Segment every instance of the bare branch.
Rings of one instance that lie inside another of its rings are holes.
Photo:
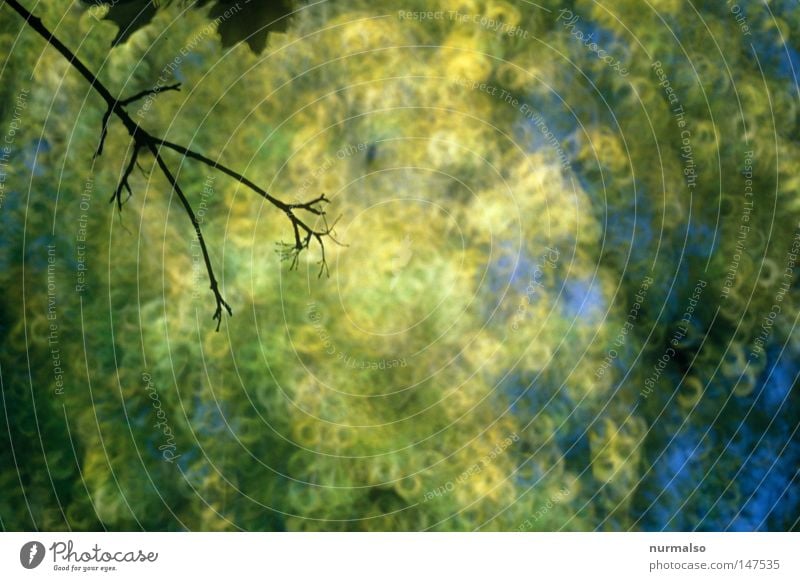
[[[178,196],[186,211],[194,228],[202,253],[209,277],[211,291],[214,295],[216,303],[216,309],[212,319],[217,321],[217,325],[216,330],[219,331],[222,319],[222,312],[223,308],[227,311],[229,316],[233,315],[230,305],[225,301],[220,292],[203,234],[199,223],[191,205],[154,144],[152,142],[149,147],[155,158],[157,163],[171,185],[173,190]]]
[[[278,253],[283,261],[290,261],[290,270],[294,270],[298,265],[299,254],[304,250],[308,249],[312,239],[316,239],[319,244],[322,254],[320,275],[328,270],[325,260],[324,243],[321,237],[329,237],[339,244],[332,236],[332,228],[326,227],[322,230],[315,230],[306,225],[295,213],[296,210],[304,211],[319,217],[325,217],[325,211],[321,205],[331,203],[324,193],[318,197],[305,202],[295,203],[286,203],[271,195],[265,190],[241,174],[229,168],[220,162],[180,145],[163,139],[153,138],[155,142],[164,147],[172,149],[188,158],[193,159],[212,167],[229,176],[261,196],[278,209],[283,211],[289,219],[292,226],[295,239],[294,243],[278,243]],[[300,230],[304,232],[305,238],[303,240]]]
[[[181,83],[174,83],[176,84],[165,86],[157,86],[150,89],[144,90],[126,99],[119,102],[120,105],[125,106],[147,96],[161,93],[167,91],[180,91]]]
[[[104,115],[101,122],[101,134],[98,146],[96,151],[93,157],[94,160],[101,155],[103,150],[104,144],[108,131],[108,124],[110,117],[113,112],[113,107],[109,106]]]
[[[111,115],[115,112],[115,108],[119,106],[125,106],[142,98],[151,95],[173,90],[180,91],[181,83],[177,83],[172,85],[162,87],[158,86],[153,88],[141,91],[133,96],[123,100],[118,100],[113,103],[109,103],[106,111],[101,122],[101,135],[98,147],[94,155],[93,160],[102,155],[105,140],[107,136],[108,128],[108,124]]]
[[[109,200],[112,204],[116,199],[120,213],[123,205],[122,192],[123,187],[128,191],[128,200],[133,194],[129,182],[129,178],[134,168],[139,165],[137,160],[140,148],[141,147],[135,144],[130,160],[116,189]]]
[[[141,91],[126,99],[121,100],[115,97],[78,57],[47,29],[42,22],[16,0],[5,0],[26,22],[70,63],[105,101],[107,109],[102,119],[100,139],[94,158],[101,156],[108,131],[108,125],[112,114],[118,117],[133,140],[133,152],[110,202],[116,201],[120,212],[124,202],[121,195],[124,188],[128,193],[128,200],[132,195],[130,177],[134,167],[142,169],[138,162],[140,150],[146,149],[154,155],[157,164],[181,202],[193,226],[201,247],[216,305],[213,319],[217,321],[217,332],[220,326],[224,309],[231,316],[233,311],[221,294],[204,238],[194,211],[162,156],[161,149],[167,148],[224,173],[253,191],[286,215],[293,229],[294,243],[278,243],[281,260],[291,260],[290,269],[296,269],[301,251],[308,249],[312,241],[316,241],[320,248],[321,255],[319,276],[329,272],[326,260],[324,238],[328,237],[337,244],[342,244],[333,237],[333,226],[328,226],[323,205],[331,202],[323,195],[305,202],[287,203],[275,197],[252,181],[221,163],[183,146],[155,136],[141,128],[125,110],[125,106],[145,97],[167,91],[180,91],[180,83]],[[310,227],[297,214],[303,212],[322,220],[324,226],[321,230]]]
[[[319,262],[320,268],[318,278],[325,274],[330,275],[326,257],[324,237],[328,238],[338,245],[343,246],[333,235],[333,231],[339,218],[335,220],[333,224],[329,227],[324,211],[313,208],[309,211],[322,217],[324,228],[316,231],[294,215],[292,210],[286,211],[291,222],[295,241],[293,243],[279,242],[277,251],[282,261],[290,261],[290,270],[296,269],[299,263],[299,257],[303,250],[308,250],[313,239],[320,247],[321,257]],[[324,200],[324,195],[315,201],[308,202],[309,205]],[[306,204],[298,204],[302,207]],[[301,209],[309,209],[304,207]]]

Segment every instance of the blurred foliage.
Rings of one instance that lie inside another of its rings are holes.
[[[332,277],[317,279],[319,252],[306,253],[298,272],[287,272],[272,249],[290,236],[285,219],[242,187],[203,166],[168,155],[196,208],[203,206],[203,227],[234,315],[219,334],[213,332],[211,297],[185,215],[148,159],[120,216],[106,202],[129,156],[130,139],[113,124],[103,157],[92,163],[103,106],[89,85],[1,5],[3,131],[23,90],[28,96],[14,140],[0,215],[1,432],[11,439],[0,447],[0,522],[4,529],[401,530],[784,529],[797,526],[798,402],[792,391],[798,370],[797,283],[793,278],[760,359],[747,360],[772,306],[800,218],[796,70],[800,12],[781,2],[747,11],[753,37],[745,37],[725,6],[576,0],[566,7],[630,72],[622,77],[565,29],[560,4],[471,0],[452,2],[326,2],[298,10],[286,31],[269,34],[263,54],[203,32],[223,3],[202,11],[167,2],[112,51],[122,32],[69,0],[53,0],[34,9],[112,91],[128,96],[165,78],[185,88],[128,108],[146,129],[220,159],[287,200],[329,195],[343,246],[327,245]],[[679,127],[651,65],[659,60],[686,113],[698,180],[688,189]],[[741,222],[746,152],[752,150],[754,200],[747,242],[727,298],[722,297]],[[699,279],[708,281],[687,331],[648,398],[641,388],[668,347]],[[507,36],[469,21],[400,19],[397,12],[439,9],[488,17],[529,34]],[[166,460],[147,376],[174,438],[175,461]],[[499,96],[501,90],[539,115],[570,163],[567,167],[532,116]],[[622,346],[615,345],[646,276],[653,280]],[[55,394],[53,349],[58,349],[64,380],[63,394]],[[464,79],[498,88],[497,93],[462,86]],[[84,254],[87,290],[75,291]],[[48,312],[55,298],[55,344]],[[107,17],[121,24],[122,3]]]

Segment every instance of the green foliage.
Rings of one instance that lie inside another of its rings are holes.
[[[699,6],[708,29],[678,1],[651,2],[652,12],[635,2],[577,2],[569,9],[608,31],[607,50],[623,59],[630,75],[624,79],[565,30],[554,2],[541,3],[551,14],[526,3],[470,0],[435,4],[443,9],[482,15],[529,32],[529,38],[506,37],[471,22],[398,20],[396,3],[352,0],[301,9],[286,30],[235,44],[270,12],[234,32],[233,22],[218,25],[225,47],[206,28],[225,3],[200,12],[167,2],[124,32],[136,3],[114,5],[103,22],[65,0],[35,6],[43,19],[113,91],[125,97],[160,81],[183,83],[183,89],[128,107],[147,130],[220,159],[284,199],[306,200],[326,191],[342,245],[326,245],[331,277],[317,279],[319,250],[303,254],[298,271],[289,273],[273,251],[277,241],[292,239],[286,219],[240,185],[192,161],[165,153],[196,209],[203,207],[203,227],[233,315],[217,335],[211,322],[212,299],[188,221],[148,156],[120,215],[106,203],[130,154],[130,138],[114,121],[103,156],[92,163],[104,107],[85,81],[2,5],[3,104],[26,88],[29,95],[0,213],[4,230],[0,254],[3,408],[12,445],[0,447],[0,516],[5,529],[400,530],[572,530],[637,528],[634,495],[645,471],[645,438],[669,391],[642,402],[639,389],[665,347],[698,278],[709,280],[703,297],[720,297],[739,228],[744,152],[754,150],[754,190],[762,194],[750,216],[751,238],[714,332],[734,337],[737,350],[721,373],[733,383],[774,299],[778,281],[759,265],[781,268],[799,217],[795,105],[784,78],[768,63],[764,76],[729,15]],[[655,279],[623,350],[643,357],[630,373],[620,365],[598,374],[646,275]],[[687,189],[680,129],[650,64],[660,60],[690,121],[697,186]],[[680,415],[688,418],[723,355],[701,356],[678,396]],[[610,224],[635,206],[640,222],[659,236],[607,243]],[[518,103],[542,114],[572,163],[566,168],[552,144],[525,148],[543,137]],[[753,20],[763,35],[797,44],[796,15],[786,14],[771,23]],[[57,339],[65,389],[56,393],[47,285],[55,288]],[[558,434],[579,418],[588,449],[578,462]],[[565,280],[589,286],[597,309],[574,312]],[[775,323],[775,340],[786,340],[797,308],[793,287]],[[713,308],[706,304],[694,332],[704,337]],[[86,256],[86,288],[79,291],[79,256]],[[431,3],[413,0],[403,10],[432,10]],[[497,93],[463,87],[464,80],[497,88]],[[39,143],[34,171],[26,154]],[[48,268],[48,244],[55,245],[55,262]],[[750,393],[737,383],[734,398]],[[502,89],[519,103],[497,97]],[[14,112],[3,108],[4,127]],[[769,243],[757,236],[773,229]]]

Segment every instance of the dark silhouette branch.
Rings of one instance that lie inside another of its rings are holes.
[[[190,220],[201,248],[216,306],[213,319],[217,321],[217,332],[221,324],[223,309],[232,315],[232,310],[221,294],[204,237],[193,209],[161,154],[162,148],[171,149],[186,158],[193,159],[227,175],[252,190],[285,214],[291,223],[295,242],[279,243],[279,253],[282,260],[291,260],[290,270],[297,267],[299,255],[314,241],[320,246],[321,258],[319,276],[328,271],[325,252],[325,237],[337,242],[333,235],[334,224],[328,227],[324,207],[329,201],[324,194],[307,202],[287,203],[275,197],[243,175],[208,157],[183,146],[158,137],[141,128],[125,110],[125,106],[145,97],[165,91],[180,91],[180,83],[141,91],[126,99],[115,98],[111,92],[78,57],[47,29],[39,18],[35,16],[16,0],[4,1],[25,20],[27,25],[41,36],[54,48],[88,81],[90,85],[105,101],[107,109],[102,119],[100,139],[94,158],[102,155],[111,115],[116,116],[124,125],[133,141],[133,152],[110,202],[116,202],[120,212],[124,203],[122,196],[123,189],[129,194],[126,200],[132,196],[129,179],[134,167],[138,166],[138,156],[143,149],[152,153],[159,168],[180,200]],[[323,220],[323,229],[317,229],[308,225],[297,213],[305,212]]]
[[[120,102],[121,105],[128,105],[147,96],[154,95],[167,91],[180,91],[181,83],[175,83],[175,84],[163,87],[157,86],[153,88],[144,90]]]
[[[118,206],[120,212],[123,206],[122,191],[123,187],[128,191],[128,200],[132,195],[132,191],[129,184],[129,178],[134,169],[138,164],[137,160],[139,152],[139,147],[135,147],[128,165],[125,170],[119,184],[116,189],[110,200],[113,203],[116,199]]]
[[[115,105],[125,106],[147,96],[157,94],[166,91],[173,90],[180,91],[180,82],[166,87],[156,87],[141,91],[133,96],[123,100],[119,100],[115,101],[114,105],[109,105],[103,117],[101,124],[101,135],[98,147],[94,157],[95,158],[99,157],[102,153],[106,136],[108,131],[108,123],[111,116],[114,112]]]
[[[157,147],[152,142],[149,146],[151,151],[155,158],[157,163],[178,196],[186,211],[195,230],[209,276],[210,282],[210,287],[215,297],[216,303],[216,309],[212,319],[217,320],[217,331],[219,331],[222,319],[222,312],[223,306],[230,316],[232,316],[232,309],[224,299],[219,291],[217,281],[214,274],[209,255],[201,230],[199,222],[188,200],[160,154]]]
[[[322,237],[326,236],[338,244],[342,245],[333,235],[333,230],[339,218],[330,226],[328,226],[325,213],[315,208],[303,208],[322,217],[324,229],[320,231],[315,231],[293,215],[290,209],[288,213],[292,221],[295,243],[278,243],[278,253],[282,261],[290,261],[290,270],[296,269],[298,263],[299,255],[304,249],[308,249],[312,240],[316,240],[321,250],[320,270],[317,277],[321,277],[323,273],[329,274]],[[329,202],[323,195],[315,201],[309,203]],[[296,204],[292,206],[304,206],[304,204]]]

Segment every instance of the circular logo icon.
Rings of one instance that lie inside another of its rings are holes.
[[[20,561],[23,567],[27,569],[33,569],[40,565],[45,556],[45,548],[42,543],[35,541],[24,543],[20,551]]]

